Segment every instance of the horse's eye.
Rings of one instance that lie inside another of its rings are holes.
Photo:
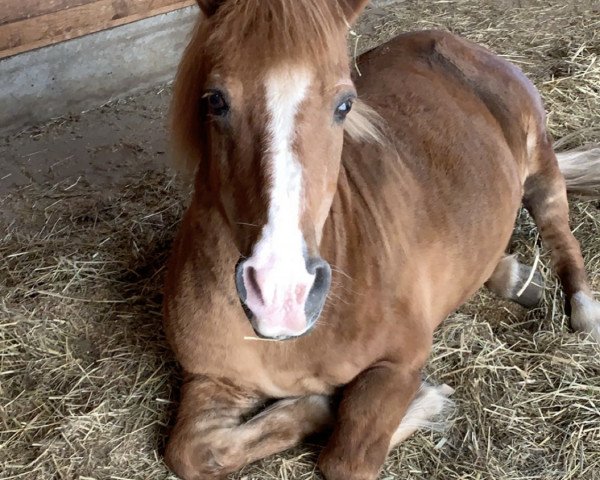
[[[203,97],[206,99],[207,109],[209,114],[215,116],[224,116],[229,110],[229,106],[222,93],[218,91],[208,91]]]
[[[335,113],[335,117],[337,121],[343,121],[352,108],[353,103],[353,99],[350,98],[345,100],[336,107]]]

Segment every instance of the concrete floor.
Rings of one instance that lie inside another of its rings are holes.
[[[163,86],[151,89],[129,98],[111,103],[80,114],[64,117],[49,124],[28,128],[18,133],[0,139],[0,224],[8,224],[18,219],[17,209],[21,198],[33,184],[50,188],[59,183],[73,183],[83,182],[89,185],[91,191],[102,192],[107,196],[124,188],[130,180],[141,175],[146,171],[167,168],[168,148],[166,121],[171,87]]]

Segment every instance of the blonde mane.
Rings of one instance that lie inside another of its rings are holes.
[[[350,138],[356,141],[372,142],[378,144],[384,144],[387,140],[384,132],[385,128],[385,121],[374,109],[359,99],[354,102],[353,107],[344,124],[344,129]]]
[[[224,2],[213,17],[209,19],[212,30],[207,39],[207,49],[217,48],[217,54],[243,55],[249,47],[257,52],[255,58],[240,60],[262,61],[276,61],[275,55],[281,58],[287,59],[301,56],[310,58],[322,56],[324,46],[329,46],[339,39],[340,31],[346,31],[346,20],[338,3],[325,0],[246,0]],[[270,49],[268,56],[260,55],[267,45],[276,46]]]

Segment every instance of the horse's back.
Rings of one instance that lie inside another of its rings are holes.
[[[482,47],[450,33],[441,31],[423,31],[400,35],[386,43],[362,55],[359,60],[360,75],[355,81],[361,94],[386,120],[400,142],[420,137],[420,132],[431,130],[435,132],[444,145],[452,141],[473,147],[482,129],[496,129],[502,136],[512,155],[519,164],[521,177],[526,177],[528,132],[535,138],[545,134],[544,124],[545,120],[543,105],[535,87],[518,68]],[[413,124],[421,128],[411,128]]]

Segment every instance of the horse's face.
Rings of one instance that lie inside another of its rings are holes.
[[[284,46],[288,51],[282,55],[282,45],[275,41],[264,41],[270,35],[257,35],[255,30],[262,28],[273,29],[273,24],[236,24],[235,12],[218,12],[206,20],[214,23],[204,40],[207,46],[200,58],[205,70],[200,81],[199,115],[203,138],[203,155],[207,161],[203,180],[218,199],[218,205],[232,232],[241,257],[234,273],[238,293],[257,335],[274,338],[288,338],[304,334],[314,325],[323,307],[330,286],[331,268],[318,252],[323,229],[336,190],[341,158],[345,117],[350,111],[356,94],[350,76],[346,50],[346,26],[342,21],[329,26],[326,43],[295,51],[292,38],[301,34],[299,25],[291,26],[292,43]],[[232,46],[231,36],[215,34],[225,23],[229,33],[252,29],[252,34]],[[278,12],[278,1],[269,1],[271,19]],[[255,13],[259,16],[265,8],[263,3]]]
[[[287,337],[303,334],[313,325],[322,309],[330,284],[330,267],[319,255],[320,238],[336,189],[342,146],[344,116],[349,112],[355,93],[347,75],[324,75],[307,63],[282,63],[245,76],[242,71],[215,74],[205,97],[207,115],[209,119],[212,157],[217,158],[215,174],[218,178],[222,207],[242,256],[235,273],[238,292],[256,332],[266,337]]]
[[[336,189],[341,156],[345,115],[350,111],[355,93],[346,69],[340,68],[338,74],[324,74],[308,62],[285,62],[249,72],[233,68],[213,71],[205,95],[205,109],[210,130],[211,156],[217,160],[214,173],[218,180],[222,207],[242,256],[235,273],[237,290],[256,332],[262,336],[278,338],[296,336],[309,330],[321,312],[330,284],[330,266],[319,255],[320,238]]]

